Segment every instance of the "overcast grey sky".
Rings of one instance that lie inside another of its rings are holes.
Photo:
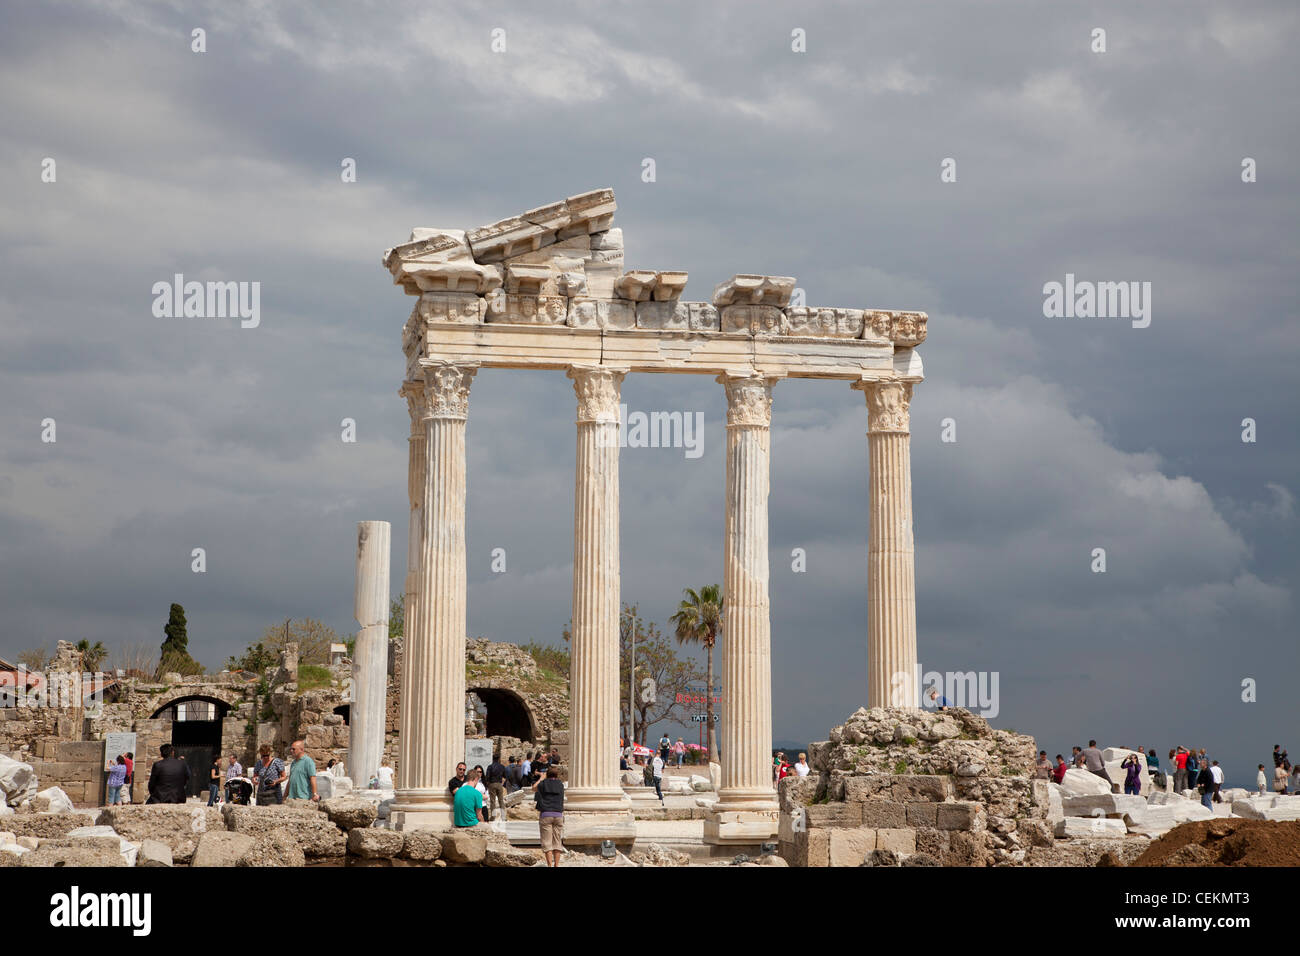
[[[283,617],[312,616],[350,632],[356,521],[391,520],[395,590],[405,566],[407,418],[399,331],[412,306],[378,261],[415,226],[473,227],[595,187],[615,188],[630,268],[687,269],[692,300],[737,271],[797,276],[810,304],[926,310],[931,326],[912,412],[919,657],[926,669],[998,671],[1002,725],[1034,734],[1052,754],[1093,735],[1105,745],[1205,746],[1241,784],[1277,742],[1297,750],[1297,389],[1297,8],[1293,2],[1224,4],[886,3],[275,4],[6,4],[0,18],[0,528],[0,656],[63,639],[158,644],[171,601],[186,606],[192,651],[215,666]],[[771,527],[774,730],[777,740],[817,740],[865,700],[866,413],[862,396],[841,383],[781,382],[774,391]],[[555,642],[570,616],[575,397],[564,374],[481,371],[473,387],[468,435],[469,635]],[[706,377],[633,375],[622,390],[630,409],[704,412],[704,456],[688,461],[679,449],[627,449],[622,457],[622,594],[663,627],[684,587],[722,581],[723,389]],[[151,285],[180,271],[188,278],[261,282],[261,324],[153,317]],[[1043,286],[1065,278],[1151,282],[1152,323],[1043,317]],[[793,547],[808,550],[808,573],[789,571]],[[489,572],[494,547],[507,549],[508,573]],[[206,548],[208,572],[190,572],[192,548]],[[341,183],[342,158],[356,158],[358,182]],[[358,442],[340,441],[342,418],[357,420]],[[957,442],[940,442],[940,420],[956,419]],[[1090,572],[1094,547],[1107,549],[1107,573]],[[42,419],[57,420],[57,443],[40,441]],[[206,29],[207,53],[190,52],[193,28]],[[1258,182],[1242,183],[1243,157],[1257,161]],[[944,158],[956,159],[957,182],[939,181]],[[1257,421],[1258,442],[1240,440],[1245,417]],[[1241,701],[1244,679],[1258,681],[1258,702]],[[1106,29],[1106,52],[1091,51],[1093,28]],[[41,182],[44,158],[56,160],[57,182]],[[656,160],[656,182],[641,182],[643,158]],[[491,52],[492,29],[505,29],[506,52]],[[791,51],[793,29],[806,31],[806,53]]]

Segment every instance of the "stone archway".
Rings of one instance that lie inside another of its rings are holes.
[[[199,796],[208,792],[208,771],[212,761],[218,758],[222,751],[222,721],[233,704],[218,697],[201,693],[177,695],[155,709],[151,718],[169,720],[171,724],[170,742],[175,749],[176,756],[184,758],[190,766],[191,777],[187,795]]]
[[[518,693],[507,688],[498,688],[487,686],[467,687],[467,692],[476,694],[487,708],[487,718],[486,735],[490,737],[503,736],[514,737],[520,740],[538,742],[540,735],[536,720],[530,708]]]

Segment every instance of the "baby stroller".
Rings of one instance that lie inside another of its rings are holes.
[[[225,789],[226,801],[231,804],[240,805],[249,805],[253,789],[252,784],[247,778],[237,777],[226,782]]]

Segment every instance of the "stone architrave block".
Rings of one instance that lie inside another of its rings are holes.
[[[622,299],[595,299],[587,297],[569,299],[566,324],[571,327],[628,330],[636,327],[636,303]]]
[[[752,335],[780,335],[784,330],[785,314],[776,306],[739,304],[720,307],[721,332],[746,333]]]
[[[416,304],[413,316],[424,323],[452,323],[477,324],[483,321],[486,309],[485,299],[476,294],[466,293],[431,292],[422,294]]]
[[[943,830],[984,831],[986,824],[986,815],[982,804],[973,802],[936,803],[936,827]]]
[[[787,332],[791,336],[858,339],[862,335],[864,310],[858,309],[803,307],[785,308]]]
[[[713,304],[720,307],[742,304],[771,306],[780,309],[786,307],[789,303],[796,281],[794,277],[767,276],[747,274],[734,276],[715,287],[712,299]]]
[[[567,318],[567,300],[560,296],[541,296],[504,293],[487,297],[486,302],[485,323],[500,322],[531,325],[565,325]]]
[[[877,839],[876,848],[882,850],[889,850],[900,855],[910,855],[916,852],[916,830],[912,828],[888,828],[876,830]]]
[[[636,322],[638,328],[666,331],[720,331],[719,311],[711,304],[698,302],[683,302],[678,300],[640,302],[636,307]]]
[[[809,828],[854,828],[863,826],[861,804],[853,803],[827,803],[811,805],[805,808],[806,821]]]
[[[860,806],[862,825],[873,828],[900,828],[909,825],[907,809],[905,805],[886,800],[874,799],[869,799],[860,803],[846,804],[847,805]]]
[[[832,867],[860,866],[868,853],[875,849],[877,844],[877,830],[868,828],[856,829],[833,829],[829,831],[828,865]]]

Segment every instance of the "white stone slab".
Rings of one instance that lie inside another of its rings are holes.
[[[1055,833],[1058,838],[1082,837],[1123,838],[1128,832],[1126,825],[1122,820],[1099,817],[1067,817],[1057,823]]]
[[[1061,783],[1062,792],[1064,797],[1068,797],[1111,793],[1111,787],[1102,779],[1085,770],[1077,768],[1071,768],[1066,771]]]

